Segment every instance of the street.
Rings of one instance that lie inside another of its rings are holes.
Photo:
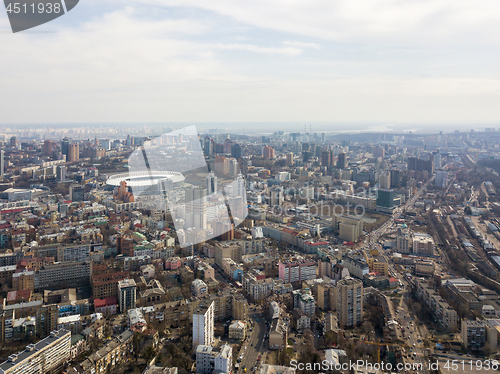
[[[267,351],[263,342],[266,331],[266,327],[265,320],[261,313],[260,309],[249,311],[249,320],[251,320],[253,325],[253,330],[250,335],[250,336],[243,345],[241,352],[244,352],[243,359],[240,364],[238,374],[243,373],[246,366],[247,370],[247,373],[252,371],[256,365],[265,360],[265,354]],[[261,360],[257,361],[260,354]]]

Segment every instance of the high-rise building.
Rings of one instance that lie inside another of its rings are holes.
[[[292,166],[294,165],[294,156],[292,152],[288,153],[287,152],[286,159],[286,165],[291,167]]]
[[[396,237],[396,249],[398,253],[407,254],[409,254],[411,249],[410,242],[410,233],[408,228],[407,228],[405,224],[403,227],[398,228],[397,234]]]
[[[383,208],[381,209],[390,210],[394,207],[394,191],[391,189],[383,189],[379,188],[377,191],[377,206]]]
[[[278,206],[282,206],[282,205],[284,201],[284,192],[283,187],[280,187],[276,186],[269,190],[269,201],[270,207],[274,208]]]
[[[344,169],[347,167],[347,155],[344,153],[339,153],[337,159],[337,168]]]
[[[10,138],[10,145],[12,148],[16,148],[17,146],[17,138],[14,136]]]
[[[436,173],[435,180],[435,184],[437,187],[444,188],[447,186],[448,178],[448,174],[446,171],[442,170],[438,170]]]
[[[66,166],[62,166],[62,165],[57,168],[57,176],[60,182],[65,182],[66,180]]]
[[[52,153],[53,146],[53,142],[50,140],[45,140],[43,146],[43,155],[51,155]]]
[[[441,155],[440,153],[436,153],[434,156],[434,166],[437,170],[438,169],[442,167],[442,162]]]
[[[381,188],[387,189],[391,188],[391,172],[389,171],[385,171],[381,173],[379,179],[379,184]]]
[[[4,150],[1,150],[0,153],[0,176],[4,177],[5,167],[5,154]]]
[[[363,284],[361,280],[358,280],[351,277],[347,277],[337,282],[337,313],[339,326],[343,329],[357,326],[362,322],[363,306]]]
[[[391,180],[390,184],[390,188],[400,188],[401,186],[401,171],[397,169],[393,169],[395,170],[391,170],[390,175]]]
[[[297,155],[301,155],[302,153],[302,144],[297,140],[296,142],[295,140],[294,149],[294,154]]]
[[[193,345],[195,349],[199,345],[211,345],[215,342],[214,333],[214,302],[212,301],[209,306],[202,306],[193,312]]]
[[[206,137],[204,141],[204,152],[206,156],[211,156],[214,152],[214,141],[208,137]]]
[[[217,193],[217,178],[213,172],[210,172],[208,176],[206,177],[207,195],[214,194],[212,193]]]
[[[434,170],[434,167],[433,160],[426,160],[415,157],[410,157],[408,158],[408,162],[407,164],[408,170],[418,171],[419,172],[427,171],[429,174],[433,174]]]
[[[331,166],[331,152],[327,150],[323,151],[322,150],[321,157],[321,165],[326,167]]]
[[[70,200],[76,202],[80,202],[85,200],[84,196],[85,190],[84,186],[76,185],[71,185],[69,190]]]
[[[192,186],[185,189],[185,223],[187,228],[195,228],[203,230],[207,228],[207,190],[203,188],[199,187]]]
[[[215,172],[220,174],[227,175],[229,174],[229,160],[228,158],[224,156],[216,155],[215,157],[214,164],[214,168]]]
[[[275,151],[272,147],[268,146],[265,146],[263,149],[263,155],[264,159],[274,159],[275,155]]]
[[[231,157],[236,158],[234,159],[239,160],[242,156],[242,149],[240,145],[236,143],[231,145]]]
[[[112,148],[111,147],[112,142],[108,139],[103,139],[105,140],[100,140],[100,144],[102,148],[106,151],[108,151]]]
[[[375,147],[375,148],[373,153],[374,157],[379,158],[385,158],[385,149],[383,147],[379,146]]]
[[[232,177],[235,177],[238,173],[238,164],[236,159],[234,158],[230,158],[228,159],[229,163],[229,171],[228,175]]]
[[[34,344],[29,344],[24,351],[9,356],[7,360],[0,364],[0,373],[5,374],[43,374],[51,372],[58,372],[65,363],[69,360],[71,353],[71,332],[61,328],[60,330],[51,332],[49,336]]]
[[[69,140],[65,137],[61,142],[61,153],[66,156],[66,160],[68,160],[69,156],[69,152],[68,154],[69,148]]]
[[[136,309],[136,282],[132,279],[125,279],[118,282],[118,299],[120,311],[122,313],[124,313],[130,309]]]
[[[76,144],[70,144],[68,148],[68,159],[67,157],[68,162],[74,162],[79,160],[79,145],[75,143]]]

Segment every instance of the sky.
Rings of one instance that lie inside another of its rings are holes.
[[[12,34],[5,10],[0,8],[0,124],[32,123],[207,122],[215,123],[280,122],[374,123],[393,126],[398,124],[449,125],[500,124],[500,3],[495,0],[477,1],[409,0],[243,0],[82,0],[71,12],[51,22],[28,31]]]

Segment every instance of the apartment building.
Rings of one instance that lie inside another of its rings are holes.
[[[277,318],[272,321],[271,326],[269,332],[269,350],[278,350],[285,346],[288,338],[288,326],[286,322],[280,318]]]
[[[119,308],[121,313],[124,313],[130,309],[136,309],[136,284],[134,280],[127,278],[118,282],[118,302]]]
[[[307,289],[303,289],[297,290],[292,292],[294,300],[294,308],[298,309],[310,317],[314,317],[315,309],[315,299],[311,293],[310,289],[306,288]]]
[[[243,276],[243,271],[242,267],[233,260],[230,258],[223,258],[222,261],[222,268],[226,275],[227,274],[231,279],[236,280],[241,280],[242,274]]]
[[[111,315],[115,315],[117,312],[117,298],[113,296],[112,297],[108,297],[104,299],[94,299],[94,308],[96,313],[101,313],[105,316]]]
[[[192,282],[191,287],[191,291],[194,296],[199,297],[200,297],[207,293],[208,290],[207,285],[203,280],[199,279],[196,279]]]
[[[368,265],[370,271],[375,272],[377,272],[382,275],[386,277],[389,275],[388,266],[387,260],[382,256],[378,255],[378,250],[377,252],[376,250],[377,254],[373,255],[370,251],[364,249],[363,254],[364,258]]]
[[[231,316],[233,320],[247,320],[248,308],[248,302],[244,296],[242,294],[238,293],[234,293],[232,296],[231,311]]]
[[[432,256],[434,253],[434,249],[435,245],[432,236],[424,233],[414,233],[413,236],[412,243],[413,249],[413,253],[418,255],[425,256]]]
[[[475,321],[463,319],[461,325],[461,337],[464,348],[470,351],[474,351],[483,350],[488,343],[490,349],[495,350],[497,346],[497,329],[493,326],[489,326],[486,321]]]
[[[16,265],[10,265],[8,266],[4,266],[0,267],[0,283],[3,284],[8,284],[10,288],[12,284],[12,279],[17,267]]]
[[[363,222],[359,219],[354,217],[348,216],[338,215],[334,214],[332,217],[332,223],[334,232],[338,234],[340,239],[348,241],[354,242],[358,240],[359,236],[363,235]]]
[[[418,297],[424,305],[428,307],[441,325],[449,331],[453,331],[457,329],[458,319],[457,313],[424,279],[415,279],[415,284]]]
[[[108,297],[116,297],[118,300],[118,282],[125,279],[129,276],[128,272],[113,272],[115,273],[110,273],[95,275],[92,278],[93,295],[94,299],[104,299]]]
[[[70,358],[71,348],[71,332],[67,330],[62,329],[57,331],[53,331],[49,336],[34,344],[27,345],[24,351],[9,356],[7,361],[0,364],[0,373],[5,374],[43,374],[56,371]]]
[[[415,275],[420,276],[430,276],[434,275],[435,269],[435,265],[434,261],[430,260],[416,260],[414,264],[414,271]]]
[[[219,347],[214,347],[210,345],[199,345],[196,350],[196,373],[203,374],[210,374],[214,373],[223,374],[228,374],[232,372],[232,363],[233,359],[232,352],[232,346],[225,344]]]
[[[78,245],[62,246],[57,248],[57,261],[62,262],[69,262],[67,261],[76,262],[84,262],[90,260],[90,256],[91,244],[80,244]]]
[[[211,302],[209,307],[203,306],[194,311],[193,316],[193,345],[195,348],[199,345],[210,345],[214,343],[214,302]]]
[[[24,290],[28,289],[33,291],[35,286],[35,272],[24,269],[23,271],[19,272],[14,272],[12,275],[12,288],[15,290]]]
[[[344,329],[356,326],[362,322],[363,306],[363,281],[348,277],[341,280],[337,284],[337,313],[339,326]]]
[[[123,362],[132,351],[132,346],[133,334],[131,330],[127,330],[110,341],[80,364],[75,366],[68,371],[67,374],[89,374],[104,373]]]
[[[92,272],[92,263],[87,261],[78,263],[69,262],[65,262],[49,264],[45,264],[40,270],[35,272],[35,290],[42,291],[44,290],[70,288],[76,288],[78,289],[90,286],[90,280]]]
[[[405,254],[409,254],[411,251],[411,245],[410,238],[411,238],[409,230],[406,226],[407,225],[403,225],[403,226],[398,228],[396,238],[396,250],[398,253]]]
[[[242,246],[241,246],[239,242],[229,242],[227,241],[222,243],[216,243],[215,248],[215,262],[222,270],[223,266],[223,258],[230,258],[236,262],[241,263],[244,250]]]
[[[303,259],[297,261],[293,261],[279,262],[278,265],[279,275],[279,279],[283,280],[286,283],[293,283],[316,278],[316,262],[311,260]]]
[[[365,259],[359,256],[349,255],[345,255],[342,259],[342,265],[346,267],[349,271],[350,275],[354,276],[361,279],[367,274],[369,274],[369,268],[368,264]]]
[[[229,339],[233,340],[234,341],[242,341],[245,339],[247,328],[247,322],[244,320],[233,320],[229,327]]]
[[[316,287],[316,292],[317,298],[316,296],[317,304],[318,308],[325,310],[334,310],[336,307],[337,287],[331,282],[320,282]],[[313,292],[314,294],[314,289]]]
[[[246,294],[253,300],[261,300],[269,296],[273,290],[274,282],[272,278],[258,278],[255,274],[251,273],[245,273],[242,280],[243,289]]]

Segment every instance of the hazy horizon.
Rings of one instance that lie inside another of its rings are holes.
[[[0,131],[11,130],[9,131],[47,128],[54,129],[65,129],[72,126],[78,126],[89,129],[98,128],[129,127],[148,127],[155,128],[170,127],[174,129],[195,125],[199,131],[206,132],[216,129],[224,132],[229,131],[235,134],[271,134],[276,131],[336,134],[363,133],[424,134],[445,133],[471,131],[483,131],[487,128],[500,128],[500,123],[464,124],[406,124],[394,123],[390,124],[376,123],[348,123],[308,122],[240,122],[232,121],[227,123],[219,122],[139,122],[102,122],[86,123],[82,122],[68,123],[33,123],[11,124],[0,124]]]

